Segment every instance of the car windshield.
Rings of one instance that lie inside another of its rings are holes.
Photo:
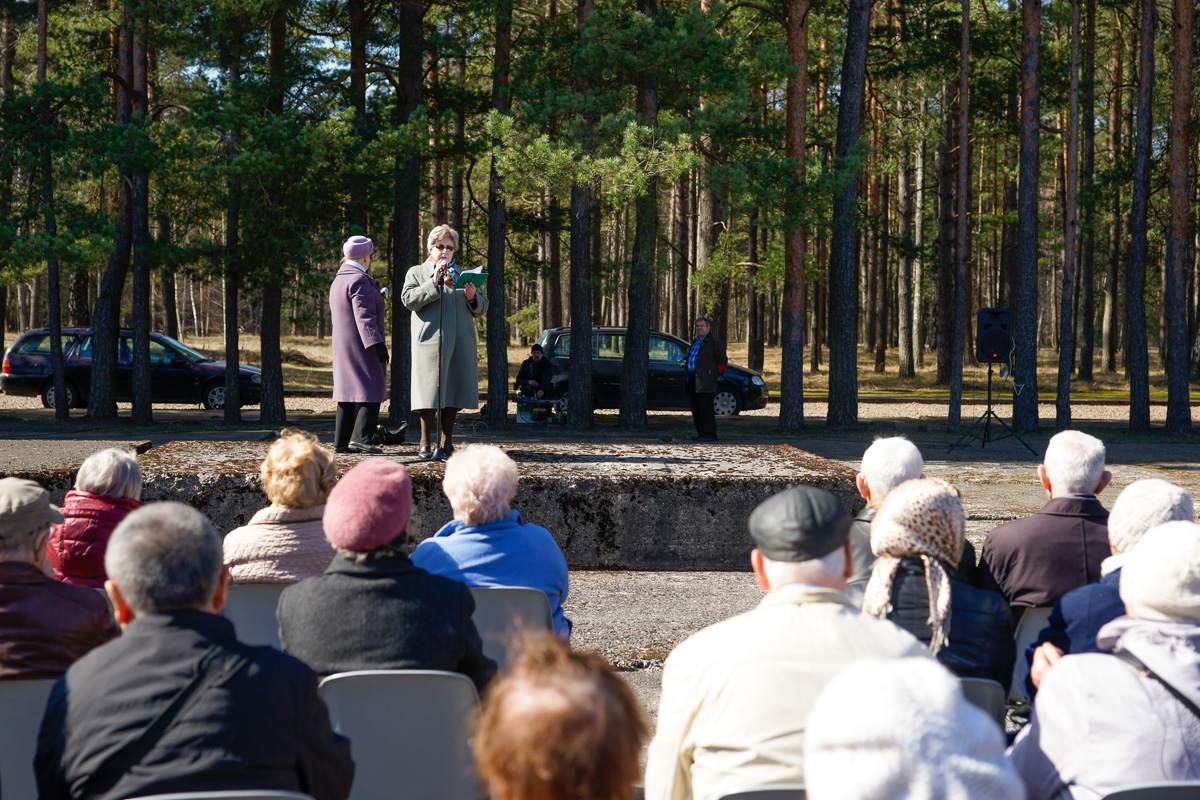
[[[176,350],[187,359],[193,363],[198,363],[211,361],[208,357],[191,349],[168,336],[160,335],[161,340],[169,345]]]

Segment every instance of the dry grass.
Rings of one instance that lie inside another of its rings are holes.
[[[332,390],[330,339],[321,341],[312,336],[283,336],[281,342],[284,358],[284,382],[289,389]],[[874,373],[874,355],[860,349],[858,362],[859,390],[864,394],[901,392],[938,396],[948,393],[948,387],[936,385],[936,355],[927,352],[925,366],[917,368],[915,378],[902,381],[898,376],[897,351],[889,349],[884,373]],[[1072,396],[1121,399],[1127,395],[1128,385],[1122,373],[1106,374],[1096,368],[1094,381],[1072,380]],[[1053,396],[1057,379],[1057,351],[1044,349],[1039,352],[1038,382],[1041,396]],[[987,367],[969,358],[964,362],[964,395],[971,396],[985,394],[987,384]],[[820,395],[828,390],[828,352],[823,350],[819,371],[811,372],[805,358],[805,391]],[[782,355],[780,348],[766,348],[763,374],[773,394],[779,391]],[[216,359],[223,359],[223,338],[211,337],[189,337],[184,344]],[[1157,367],[1157,353],[1151,353],[1151,397],[1166,398],[1166,379],[1162,368]],[[242,362],[256,365],[260,363],[256,337],[242,335]],[[528,355],[528,347],[508,347],[509,377],[514,379],[521,363]],[[727,347],[731,362],[744,366],[748,363],[746,343],[737,341]],[[997,368],[993,377],[993,390],[997,397],[1009,397],[1011,390],[1008,381],[1000,378]],[[480,383],[486,384],[486,357],[480,344]],[[1193,392],[1200,390],[1200,384],[1192,383]]]

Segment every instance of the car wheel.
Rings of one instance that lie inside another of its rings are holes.
[[[205,386],[201,396],[202,402],[205,408],[209,410],[219,410],[223,409],[225,402],[225,386],[223,381],[211,381]]]
[[[734,390],[726,388],[721,388],[714,397],[714,410],[717,416],[724,416],[735,415],[741,410],[742,406],[740,398]]]
[[[53,380],[49,380],[43,388],[41,398],[44,407],[50,409],[54,408],[55,402],[55,396]],[[79,399],[79,392],[71,381],[65,381],[65,388],[68,408],[73,408],[77,407]]]

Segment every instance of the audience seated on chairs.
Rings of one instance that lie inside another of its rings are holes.
[[[1129,784],[1200,779],[1200,525],[1176,520],[1151,529],[1133,549],[1125,553],[1118,588],[1128,614],[1105,625],[1097,636],[1100,649],[1112,651],[1065,656],[1043,675],[1029,724],[1017,738],[1009,756],[1025,782],[1030,800],[1096,798]]]
[[[870,578],[875,557],[870,544],[870,525],[877,511],[890,491],[906,481],[923,477],[923,458],[917,446],[903,436],[878,439],[864,452],[856,483],[859,494],[867,501],[866,507],[859,511],[852,524],[849,535],[854,573],[848,583],[846,595],[861,608],[863,593]],[[975,551],[970,543],[966,541],[961,559],[957,565],[960,578],[971,585],[975,583]]]
[[[348,742],[333,733],[327,711],[317,693],[316,675],[297,660],[272,649],[239,644],[230,623],[217,615],[224,601],[229,573],[222,566],[221,538],[202,514],[181,503],[154,503],[130,513],[113,534],[106,555],[107,589],[125,634],[78,660],[52,690],[41,729],[35,761],[39,800],[113,800],[174,792],[261,789],[301,791],[319,800],[345,800],[354,774]]]
[[[864,660],[847,666],[816,699],[806,724],[805,755],[806,792],[809,800],[901,800],[1024,800],[1022,781],[1005,758],[1005,735],[983,712],[965,700],[958,681],[943,668],[926,659]]]
[[[255,513],[247,524],[228,533],[223,542],[225,564],[229,568],[233,583],[292,583],[322,574],[332,561],[333,552],[324,534],[322,521],[326,499],[336,480],[333,453],[309,433],[285,429],[270,448],[260,470],[263,487],[271,505]]]
[[[650,747],[645,780],[646,800],[714,800],[734,791],[761,785],[804,782],[803,755],[804,721],[818,692],[847,664],[858,659],[929,655],[917,639],[889,622],[860,613],[843,594],[852,569],[847,535],[851,520],[838,499],[822,489],[798,487],[777,494],[756,507],[748,523],[755,545],[750,561],[759,584],[768,594],[756,609],[708,627],[681,643],[668,657],[664,669],[656,735]]]
[[[118,630],[103,595],[93,590],[61,583],[48,576],[45,560],[51,525],[64,521],[60,511],[49,503],[49,494],[34,481],[8,477],[0,480],[0,679],[58,678],[74,662],[89,651],[118,635]]]
[[[988,678],[1006,686],[1011,677],[1014,659],[1013,622],[1008,604],[998,593],[981,590],[960,581],[952,566],[959,561],[964,541],[964,513],[959,489],[940,479],[920,479],[905,482],[889,493],[871,524],[871,546],[878,558],[864,598],[863,612],[890,620],[925,643],[942,664],[960,677]]]
[[[140,500],[142,485],[140,469],[135,454],[122,449],[112,448],[95,453],[83,462],[77,474],[74,490],[68,491],[62,510],[64,523],[52,526],[46,550],[47,559],[54,570],[54,578],[62,582],[92,588],[103,588],[106,577],[104,559],[108,541],[117,524],[131,511],[141,506]]]
[[[631,800],[639,769],[639,754],[647,732],[638,702],[625,682],[615,674],[608,662],[597,653],[572,653],[561,640],[545,635],[530,641],[524,653],[511,670],[488,691],[473,745],[477,766],[493,800]]]
[[[337,553],[324,574],[285,588],[280,598],[278,616],[283,649],[304,661],[323,677],[340,672],[371,669],[432,669],[462,672],[481,690],[495,674],[496,664],[483,654],[481,638],[472,620],[475,605],[468,588],[461,583],[417,568],[404,552],[412,506],[412,482],[404,466],[388,460],[368,460],[350,469],[331,491],[325,508],[324,531]]]
[[[1112,555],[1103,562],[1101,581],[1070,591],[1056,604],[1049,618],[1049,624],[1024,656],[1032,661],[1029,692],[1031,697],[1045,671],[1065,654],[1099,652],[1096,638],[1101,626],[1126,613],[1118,590],[1121,567],[1126,555],[1149,529],[1169,521],[1192,521],[1194,517],[1193,501],[1181,488],[1160,479],[1143,479],[1129,484],[1116,499],[1109,516],[1108,533]]]
[[[1111,481],[1111,473],[1105,470],[1105,447],[1099,439],[1077,431],[1063,431],[1051,439],[1037,474],[1050,499],[1037,514],[999,526],[990,533],[984,542],[976,586],[1001,593],[1014,607],[1050,607],[1069,591],[1101,579],[1101,562],[1110,554],[1107,530],[1108,513],[1096,497]]]
[[[414,565],[431,573],[451,578],[472,587],[526,587],[539,589],[546,594],[551,607],[555,634],[569,638],[571,624],[561,609],[568,593],[568,569],[564,555],[551,534],[544,528],[524,521],[520,512],[510,507],[517,488],[518,470],[516,463],[499,448],[491,445],[472,445],[457,451],[447,462],[442,485],[455,519],[417,546],[411,557]]]

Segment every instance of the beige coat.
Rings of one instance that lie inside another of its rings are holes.
[[[650,747],[645,778],[645,800],[716,800],[729,792],[774,783],[804,783],[803,748],[806,718],[818,693],[847,663],[859,659],[913,656],[930,657],[926,648],[912,636],[891,623],[861,614],[843,594],[821,587],[795,584],[770,592],[756,609],[706,628],[680,644],[665,661],[656,735]]]
[[[466,300],[464,289],[444,287],[441,296],[433,282],[434,264],[426,262],[412,267],[407,274],[401,297],[402,304],[413,312],[411,316],[411,408],[415,410],[436,408],[438,404],[438,344],[442,343],[441,404],[442,408],[478,409],[478,357],[475,320],[486,313],[488,302],[482,288],[476,292],[474,306]],[[439,328],[439,304],[445,305],[441,310],[441,328]]]
[[[333,558],[334,551],[324,535],[322,521],[325,505],[304,509],[294,509],[270,506],[255,513],[247,525],[233,530],[223,539],[224,563],[230,567],[232,583],[293,583],[323,574]]]

